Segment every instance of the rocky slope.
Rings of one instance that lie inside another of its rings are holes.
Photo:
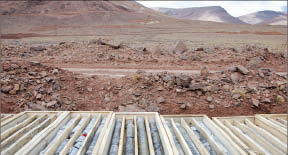
[[[165,8],[154,8],[154,9],[163,13],[167,15],[175,17],[184,19],[199,20],[205,21],[222,22],[237,24],[243,24],[245,23],[236,18],[232,16],[223,8],[219,6],[210,6],[208,7],[203,7],[183,8],[179,9]]]

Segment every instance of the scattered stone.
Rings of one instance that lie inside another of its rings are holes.
[[[252,104],[253,106],[258,108],[260,104],[259,100],[258,100],[254,98],[252,98]]]
[[[231,80],[234,84],[238,82],[240,78],[239,74],[237,73],[232,73],[230,76]]]
[[[187,106],[185,105],[187,104],[182,104],[180,107],[180,109],[185,110]]]
[[[200,57],[196,55],[192,55],[192,57],[191,55],[189,59],[192,61],[201,61],[201,58]]]
[[[111,99],[109,97],[105,96],[104,101],[104,103],[106,103],[110,102]]]
[[[234,102],[234,105],[237,107],[241,106],[241,102]]]
[[[46,50],[46,48],[42,46],[36,46],[34,47],[30,47],[30,51],[42,51]]]
[[[58,81],[56,81],[53,87],[53,90],[60,90],[61,89],[60,85]]]
[[[257,88],[255,83],[249,82],[247,84],[248,91],[251,92],[257,91]]]
[[[40,65],[40,62],[38,61],[30,61],[30,63],[33,67],[34,66]]]
[[[204,84],[202,83],[194,83],[194,82],[190,84],[188,90],[193,90],[191,91],[199,90],[203,90],[204,86]]]
[[[42,105],[38,104],[34,104],[30,102],[29,102],[25,104],[28,105],[29,108],[33,111],[47,111],[49,110]]]
[[[42,71],[39,73],[41,76],[42,77],[46,77],[47,76],[47,72],[46,71]]]
[[[165,102],[165,101],[164,97],[161,96],[157,98],[157,103],[159,103],[160,104]]]
[[[52,72],[52,74],[56,75],[56,73],[57,75],[59,71],[58,70],[58,69],[54,69]]]
[[[277,86],[281,86],[287,83],[287,81],[276,81]]]
[[[245,75],[247,75],[249,72],[250,71],[243,66],[239,65],[238,67],[237,65],[237,70],[241,73]]]
[[[262,103],[270,104],[271,102],[272,101],[268,98],[264,98],[262,101]]]
[[[258,75],[262,78],[266,77],[265,76],[262,72],[258,72]]]
[[[187,60],[187,56],[182,55],[178,58],[184,61]]]
[[[209,104],[209,109],[211,109],[211,110],[215,108],[215,105],[211,104]]]
[[[36,99],[39,100],[41,99],[42,95],[40,93],[36,95]]]
[[[140,97],[141,95],[141,93],[137,91],[132,94],[136,97]]]
[[[8,92],[10,93],[8,94],[14,95],[18,94],[17,93],[20,89],[20,85],[18,84],[14,84],[14,88]]]
[[[182,41],[178,41],[175,45],[175,47],[174,47],[172,52],[176,54],[182,54],[188,50],[186,46]]]
[[[141,54],[147,54],[148,51],[147,50],[145,47],[141,47],[137,50],[139,50]]]
[[[227,83],[231,83],[231,80],[227,78],[221,78],[220,80]]]
[[[162,87],[158,87],[157,90],[159,91],[163,91],[165,89]]]
[[[37,75],[37,72],[28,72],[28,75],[33,76]]]
[[[94,91],[93,90],[91,87],[87,87],[87,91],[90,92]]]
[[[7,93],[11,91],[13,88],[13,86],[9,85],[3,85],[5,86],[1,86],[1,90],[3,93]]]
[[[240,95],[242,94],[236,93],[232,95],[232,98],[237,100],[238,99],[242,96]]]
[[[236,72],[237,71],[237,67],[234,66],[227,69],[229,70],[227,71],[232,72]]]
[[[258,70],[260,71],[259,72],[265,75],[266,76],[271,76],[272,74],[272,70],[268,68],[262,68]]]
[[[224,91],[230,91],[230,86],[229,85],[225,85],[222,87]]]
[[[273,89],[277,88],[277,86],[272,84],[260,83],[259,86],[260,88],[265,89]]]
[[[176,89],[176,93],[183,93],[187,91],[183,89]]]
[[[118,49],[122,47],[123,46],[122,43],[117,42],[119,43],[114,42],[116,43],[112,43],[114,44],[104,42],[100,37],[96,42],[98,45],[103,45],[108,46],[114,49]]]
[[[163,81],[167,83],[173,80],[174,77],[168,74],[164,74],[162,77]]]
[[[250,69],[257,69],[261,67],[261,63],[263,62],[263,58],[259,56],[255,56],[257,57],[254,57],[248,62],[247,67]]]
[[[210,96],[209,95],[206,99],[207,102],[211,103],[213,100],[214,99]]]
[[[220,104],[220,101],[218,100],[213,101],[217,104]]]
[[[159,112],[160,110],[160,108],[159,107],[155,105],[152,105],[146,108],[148,109],[145,110],[149,111],[154,112]]]
[[[66,96],[62,98],[62,102],[67,105],[71,105],[72,103],[72,101],[70,97],[66,97]]]
[[[46,104],[46,107],[51,108],[49,107],[53,107],[59,102],[55,100],[53,101],[51,101]]]
[[[188,88],[190,84],[190,83],[192,80],[193,79],[189,76],[185,75],[178,75],[180,76],[176,76],[176,82],[177,86],[180,86],[184,88]]]
[[[201,48],[196,48],[195,52],[196,51],[204,51],[204,48],[200,47]]]

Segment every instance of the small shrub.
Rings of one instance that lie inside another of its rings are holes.
[[[142,78],[141,77],[140,75],[136,73],[133,78],[135,82],[136,81],[138,81]]]

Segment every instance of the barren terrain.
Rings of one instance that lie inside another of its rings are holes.
[[[134,4],[125,5],[127,9],[119,7],[129,2],[118,4],[101,2],[101,6],[108,6],[112,8],[107,10],[91,8],[85,11],[86,5],[80,5],[75,10],[75,5],[68,7],[41,12],[43,6],[54,6],[54,3],[45,2],[36,8],[32,7],[37,13],[28,10],[2,14],[2,42],[1,49],[2,53],[1,88],[2,106],[1,111],[7,113],[19,112],[25,110],[101,110],[124,111],[157,111],[163,114],[176,114],[180,113],[201,114],[206,114],[210,116],[251,115],[257,113],[284,113],[288,110],[286,106],[287,98],[287,52],[287,26],[243,25],[196,21],[171,18]]]

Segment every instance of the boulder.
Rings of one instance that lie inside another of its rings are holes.
[[[190,83],[188,90],[193,90],[191,91],[199,90],[203,90],[205,86],[203,83],[196,83],[192,82],[194,83]]]
[[[188,50],[186,46],[182,41],[178,41],[175,45],[172,51],[173,53],[178,54],[182,54]]]
[[[263,103],[270,104],[271,102],[272,101],[268,98],[264,98],[261,102]]]
[[[249,72],[249,70],[243,66],[239,65],[238,67],[237,65],[237,71],[245,75],[247,75]]]
[[[215,108],[215,105],[211,104],[209,105],[209,109],[211,109],[211,110]]]
[[[180,107],[180,109],[185,110],[187,106],[185,105],[187,104],[182,104]]]
[[[1,87],[1,91],[4,93],[9,93],[13,88],[13,86],[9,85],[5,85]]]
[[[161,96],[157,98],[157,103],[159,103],[160,104],[165,102],[165,101],[164,97]]]
[[[189,76],[185,75],[178,75],[180,76],[176,76],[176,82],[177,86],[180,86],[184,88],[188,88],[190,84],[190,83],[192,80],[193,79]]]
[[[46,105],[46,107],[50,108],[51,107],[55,107],[55,105],[59,102],[55,100],[52,101],[48,102]]]
[[[206,99],[207,102],[211,103],[213,100],[214,99],[210,96],[209,95]]]
[[[272,74],[272,70],[268,68],[261,68],[260,70],[259,68],[259,73],[261,73],[266,76],[271,76]]]
[[[252,98],[252,104],[253,106],[258,108],[260,104],[259,100],[258,100],[254,98]]]

